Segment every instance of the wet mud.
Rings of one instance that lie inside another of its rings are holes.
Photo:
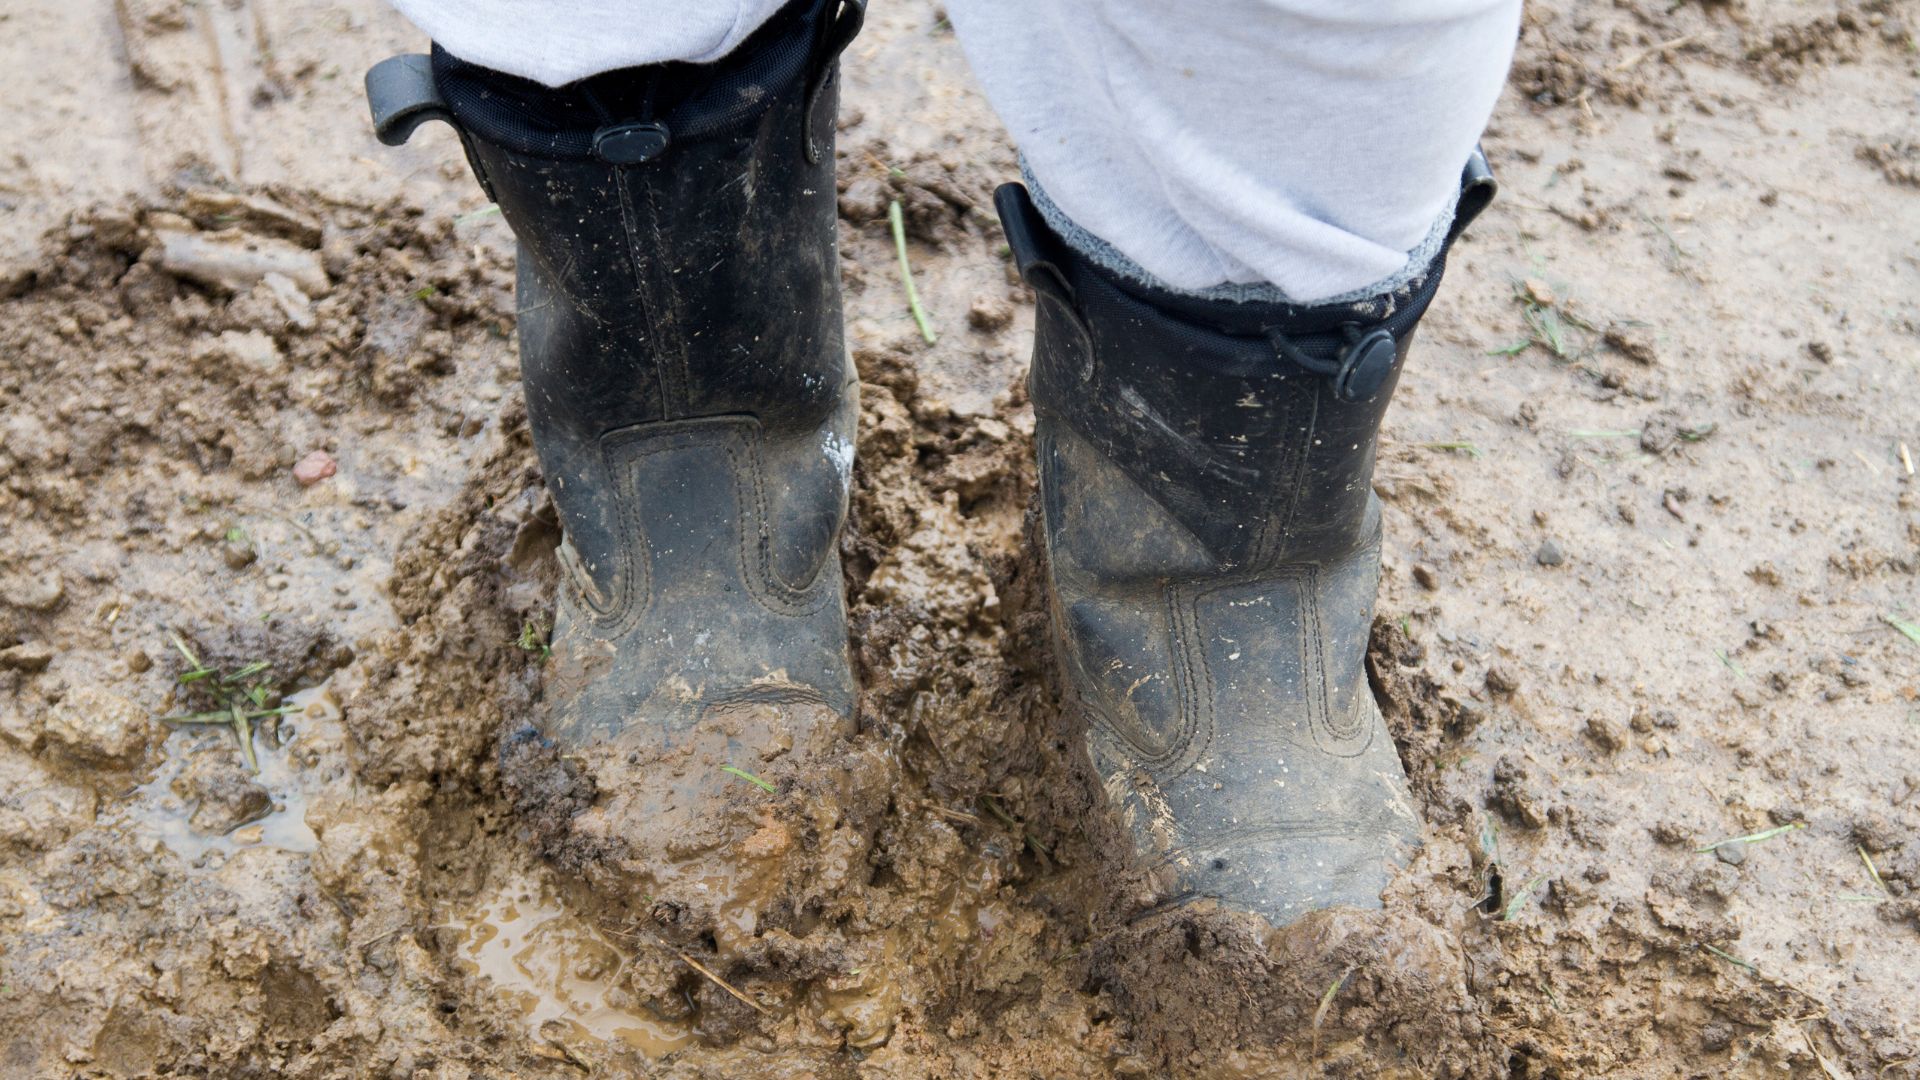
[[[1920,137],[1918,14],[1905,4],[1534,5],[1487,146],[1505,193],[1462,244],[1389,421],[1375,485],[1386,507],[1386,570],[1368,668],[1425,821],[1425,844],[1376,912],[1326,911],[1279,930],[1202,904],[1168,907],[1124,863],[1051,677],[1024,374],[1032,300],[1010,273],[987,201],[1014,161],[932,8],[890,4],[851,50],[840,172],[844,282],[862,405],[851,521],[841,543],[860,699],[856,726],[802,768],[715,777],[722,806],[662,824],[669,868],[577,828],[619,785],[523,734],[545,685],[557,528],[529,443],[514,353],[511,236],[460,177],[447,139],[377,161],[341,71],[408,33],[374,5],[326,11],[286,5],[119,5],[120,83],[71,94],[121,118],[74,141],[130,170],[123,187],[60,154],[0,171],[21,240],[0,279],[0,1077],[1247,1077],[1920,1076],[1920,478],[1920,295],[1909,150]],[[885,209],[900,200],[934,344],[905,311]],[[54,12],[21,19],[57,56]]]

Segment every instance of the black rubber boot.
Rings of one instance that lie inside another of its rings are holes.
[[[851,731],[853,700],[837,539],[845,515],[857,420],[856,380],[844,345],[837,250],[833,143],[837,56],[860,26],[864,0],[806,0],[784,9],[727,58],[713,65],[670,64],[612,72],[554,90],[435,53],[391,58],[367,74],[377,134],[396,145],[425,119],[444,119],[459,131],[475,174],[518,238],[518,331],[526,400],[538,455],[563,527],[562,580],[538,728],[546,743],[585,772],[598,794],[545,843],[629,894],[750,930],[759,887],[776,887],[780,861],[743,859],[738,850],[767,801],[752,779],[779,788]]]
[[[1365,303],[1315,308],[1195,300],[1126,283],[1096,267],[1052,233],[1020,185],[1006,185],[995,197],[1019,270],[1039,296],[1031,385],[1058,662],[1072,701],[1085,712],[1092,765],[1120,814],[1159,903],[1208,897],[1282,925],[1309,910],[1336,905],[1377,906],[1388,872],[1419,837],[1401,766],[1369,688],[1364,664],[1379,572],[1380,509],[1371,487],[1377,433],[1416,326],[1442,278],[1444,248],[1417,285]],[[1492,180],[1477,152],[1464,175],[1455,236],[1492,196]]]

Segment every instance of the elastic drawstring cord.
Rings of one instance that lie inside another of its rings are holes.
[[[1360,342],[1362,337],[1358,324],[1349,322],[1341,325],[1340,329],[1347,342],[1332,359],[1316,358],[1303,351],[1278,329],[1270,328],[1265,331],[1268,340],[1282,357],[1309,372],[1331,377],[1339,375],[1344,360]]]
[[[1357,323],[1341,324],[1340,331],[1346,342],[1331,359],[1316,358],[1308,354],[1277,329],[1270,328],[1265,331],[1267,339],[1281,357],[1308,372],[1330,378],[1336,397],[1349,403],[1370,400],[1385,382],[1398,358],[1398,347],[1392,334],[1381,327],[1363,333]]]

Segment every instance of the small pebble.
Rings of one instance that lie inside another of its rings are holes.
[[[1606,345],[1637,363],[1649,366],[1657,364],[1658,356],[1651,333],[1642,328],[1615,325],[1610,327],[1604,332],[1603,339]]]
[[[1535,554],[1535,560],[1539,565],[1551,567],[1562,565],[1565,561],[1565,555],[1555,542],[1550,539],[1542,542]]]
[[[1004,301],[993,297],[980,297],[974,301],[968,312],[969,325],[978,330],[989,331],[1002,329],[1010,323],[1013,315],[1011,306]]]
[[[321,450],[315,450],[302,459],[294,466],[293,473],[296,480],[305,488],[336,475],[338,469],[337,462],[331,455]]]
[[[1484,679],[1486,688],[1496,695],[1509,695],[1517,691],[1519,684],[1517,678],[1506,669],[1498,665],[1489,666]]]
[[[1724,843],[1714,849],[1717,857],[1721,862],[1734,866],[1742,865],[1746,860],[1746,843]]]
[[[1600,748],[1609,753],[1616,752],[1626,745],[1627,740],[1617,724],[1602,717],[1594,716],[1589,718],[1585,730],[1586,736]]]
[[[1437,578],[1433,568],[1425,564],[1415,564],[1411,572],[1414,579],[1421,587],[1430,591],[1437,589]]]

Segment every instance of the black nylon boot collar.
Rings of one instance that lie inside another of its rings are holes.
[[[727,57],[707,65],[675,62],[605,72],[556,89],[464,61],[435,43],[430,69],[448,121],[470,134],[518,154],[561,160],[597,159],[612,164],[639,164],[664,154],[674,142],[714,137],[745,128],[781,90],[800,80],[807,86],[807,126],[813,127],[813,105],[834,72],[836,59],[863,22],[865,0],[796,0],[770,18]],[[809,157],[815,140],[808,130]]]
[[[1496,186],[1483,154],[1477,147],[1464,168],[1454,217],[1442,246],[1424,272],[1406,287],[1359,302],[1320,306],[1239,302],[1194,297],[1116,275],[1077,254],[1050,229],[1022,184],[1005,184],[995,191],[995,203],[1022,278],[1037,291],[1058,297],[1074,308],[1074,291],[1065,268],[1099,279],[1100,283],[1161,316],[1205,330],[1247,338],[1256,356],[1248,358],[1265,367],[1280,359],[1320,374],[1337,377],[1346,352],[1377,350],[1381,333],[1396,339],[1417,322],[1435,294],[1450,247],[1492,200]]]

